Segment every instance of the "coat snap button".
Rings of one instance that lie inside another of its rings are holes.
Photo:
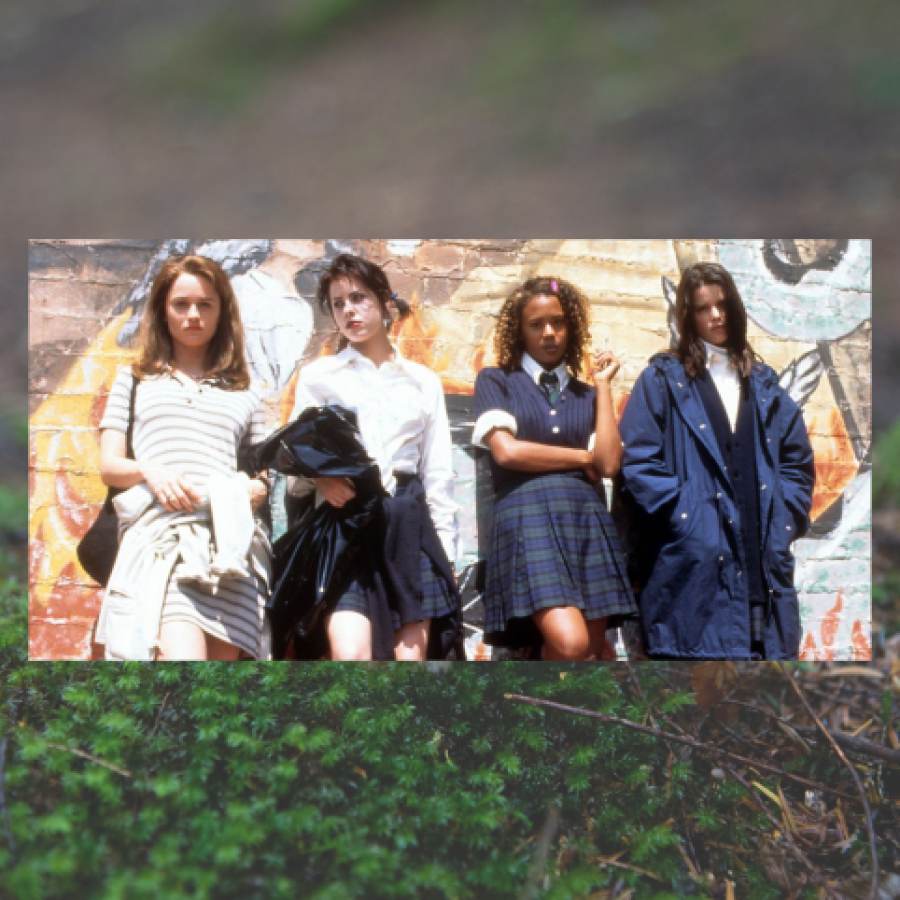
[[[688,516],[688,514],[686,513],[682,513],[681,516],[682,519],[686,519]]]
[[[761,487],[761,490],[766,490],[766,486],[767,487],[764,483]]]
[[[720,499],[722,495],[721,492],[717,492],[717,499]]]
[[[789,532],[790,531],[792,530],[791,526],[787,525],[786,528]]]
[[[560,429],[558,426],[554,426],[552,429],[552,431],[554,434],[559,433]]]
[[[552,416],[556,416],[557,414],[557,410],[553,409],[550,411],[550,415]]]

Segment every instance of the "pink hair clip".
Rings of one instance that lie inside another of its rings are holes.
[[[550,286],[551,284],[551,290],[555,293],[553,294],[558,293],[559,287],[558,288],[558,283],[556,279],[551,279]]]

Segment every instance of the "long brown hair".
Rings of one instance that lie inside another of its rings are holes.
[[[500,367],[508,371],[519,369],[525,347],[522,332],[522,312],[530,300],[539,295],[555,296],[560,302],[567,326],[566,365],[573,375],[578,376],[582,368],[585,350],[590,344],[588,301],[584,294],[572,284],[556,277],[542,276],[529,279],[510,294],[500,312],[494,339],[497,362]]]
[[[185,255],[171,258],[164,263],[153,282],[148,303],[141,323],[138,361],[132,367],[138,379],[158,375],[168,370],[173,362],[173,342],[166,320],[166,303],[173,284],[181,274],[189,274],[208,280],[220,299],[220,313],[216,331],[207,348],[207,377],[219,379],[228,389],[243,390],[250,386],[250,378],[245,356],[244,332],[236,298],[228,276],[216,261],[200,255]]]
[[[724,292],[725,320],[728,335],[724,347],[737,370],[745,377],[749,376],[753,363],[759,358],[747,340],[747,316],[742,298],[730,273],[722,266],[716,263],[697,263],[686,269],[683,273],[676,292],[675,317],[678,334],[678,341],[673,352],[683,365],[689,377],[696,378],[706,369],[706,349],[696,330],[694,311],[694,292],[703,285],[719,285]]]

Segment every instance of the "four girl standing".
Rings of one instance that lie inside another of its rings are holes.
[[[654,360],[638,381],[623,422],[626,487],[636,506],[658,527],[663,514],[673,525],[658,528],[641,610],[651,655],[695,658],[767,658],[797,655],[799,635],[788,545],[805,529],[811,500],[812,458],[799,412],[746,345],[746,317],[731,279],[692,267],[681,281],[677,316],[682,339],[673,356]],[[487,564],[485,640],[496,645],[540,645],[543,660],[611,659],[605,629],[637,613],[618,536],[597,484],[619,472],[624,457],[610,389],[620,363],[610,351],[593,352],[593,386],[579,379],[590,341],[587,300],[578,289],[559,278],[532,278],[512,293],[501,310],[495,339],[498,367],[483,370],[476,379],[474,444],[488,449],[496,497]],[[432,371],[402,358],[390,341],[391,311],[401,309],[382,268],[359,257],[343,254],[334,260],[319,282],[318,299],[342,336],[341,352],[308,365],[300,373],[293,416],[312,405],[338,404],[356,413],[364,448],[379,465],[386,493],[383,538],[366,553],[351,584],[333,608],[326,624],[331,659],[422,659],[445,655],[459,628],[459,601],[451,561],[455,557],[450,432],[440,381]],[[158,504],[171,514],[192,514],[203,500],[196,486],[212,469],[236,474],[238,445],[262,438],[259,396],[248,385],[236,305],[225,275],[210,261],[195,257],[169,263],[156,281],[145,321],[143,352],[134,372],[144,379],[135,410],[135,461],[126,459],[123,417],[128,407],[129,377],[118,377],[103,424],[101,471],[106,483],[124,488],[144,481]],[[251,570],[225,592],[205,590],[179,577],[180,562],[168,582],[159,635],[160,658],[235,659],[240,650],[257,655],[266,580]],[[767,478],[757,499],[720,465],[717,481],[692,479],[718,447],[719,456],[754,461],[753,478]],[[688,542],[715,545],[716,574],[693,580],[701,564],[689,558],[683,571],[672,564]],[[316,478],[316,500],[340,508],[354,496],[346,478]],[[740,524],[728,533],[681,523],[695,507]],[[248,500],[257,510],[266,497],[266,480],[247,482]],[[717,349],[737,374],[717,377],[713,366]],[[685,431],[680,413],[683,409],[709,420]],[[659,385],[671,380],[671,397]]]

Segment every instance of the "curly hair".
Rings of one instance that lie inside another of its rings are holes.
[[[706,368],[706,350],[697,332],[694,314],[694,293],[700,287],[706,285],[717,285],[723,289],[728,336],[724,346],[734,366],[744,377],[748,377],[754,362],[760,359],[747,340],[747,315],[743,301],[731,274],[718,263],[696,263],[683,272],[676,292],[675,317],[679,337],[674,353],[684,366],[690,378],[697,378]]]
[[[228,277],[219,263],[205,256],[192,254],[169,258],[154,278],[140,328],[140,348],[137,361],[132,366],[135,376],[142,379],[163,373],[169,369],[174,359],[173,341],[167,324],[166,305],[171,288],[181,273],[207,279],[220,299],[220,315],[216,331],[207,349],[206,360],[209,376],[219,379],[223,387],[232,390],[246,390],[251,382],[245,354],[245,342],[238,302]]]
[[[565,359],[567,367],[575,377],[581,373],[585,353],[590,343],[588,299],[578,288],[560,278],[551,276],[538,276],[530,279],[514,290],[507,298],[499,314],[494,340],[496,357],[500,367],[508,371],[521,368],[522,355],[525,349],[521,326],[522,312],[531,299],[539,295],[555,296],[560,301],[567,327],[567,341]]]

